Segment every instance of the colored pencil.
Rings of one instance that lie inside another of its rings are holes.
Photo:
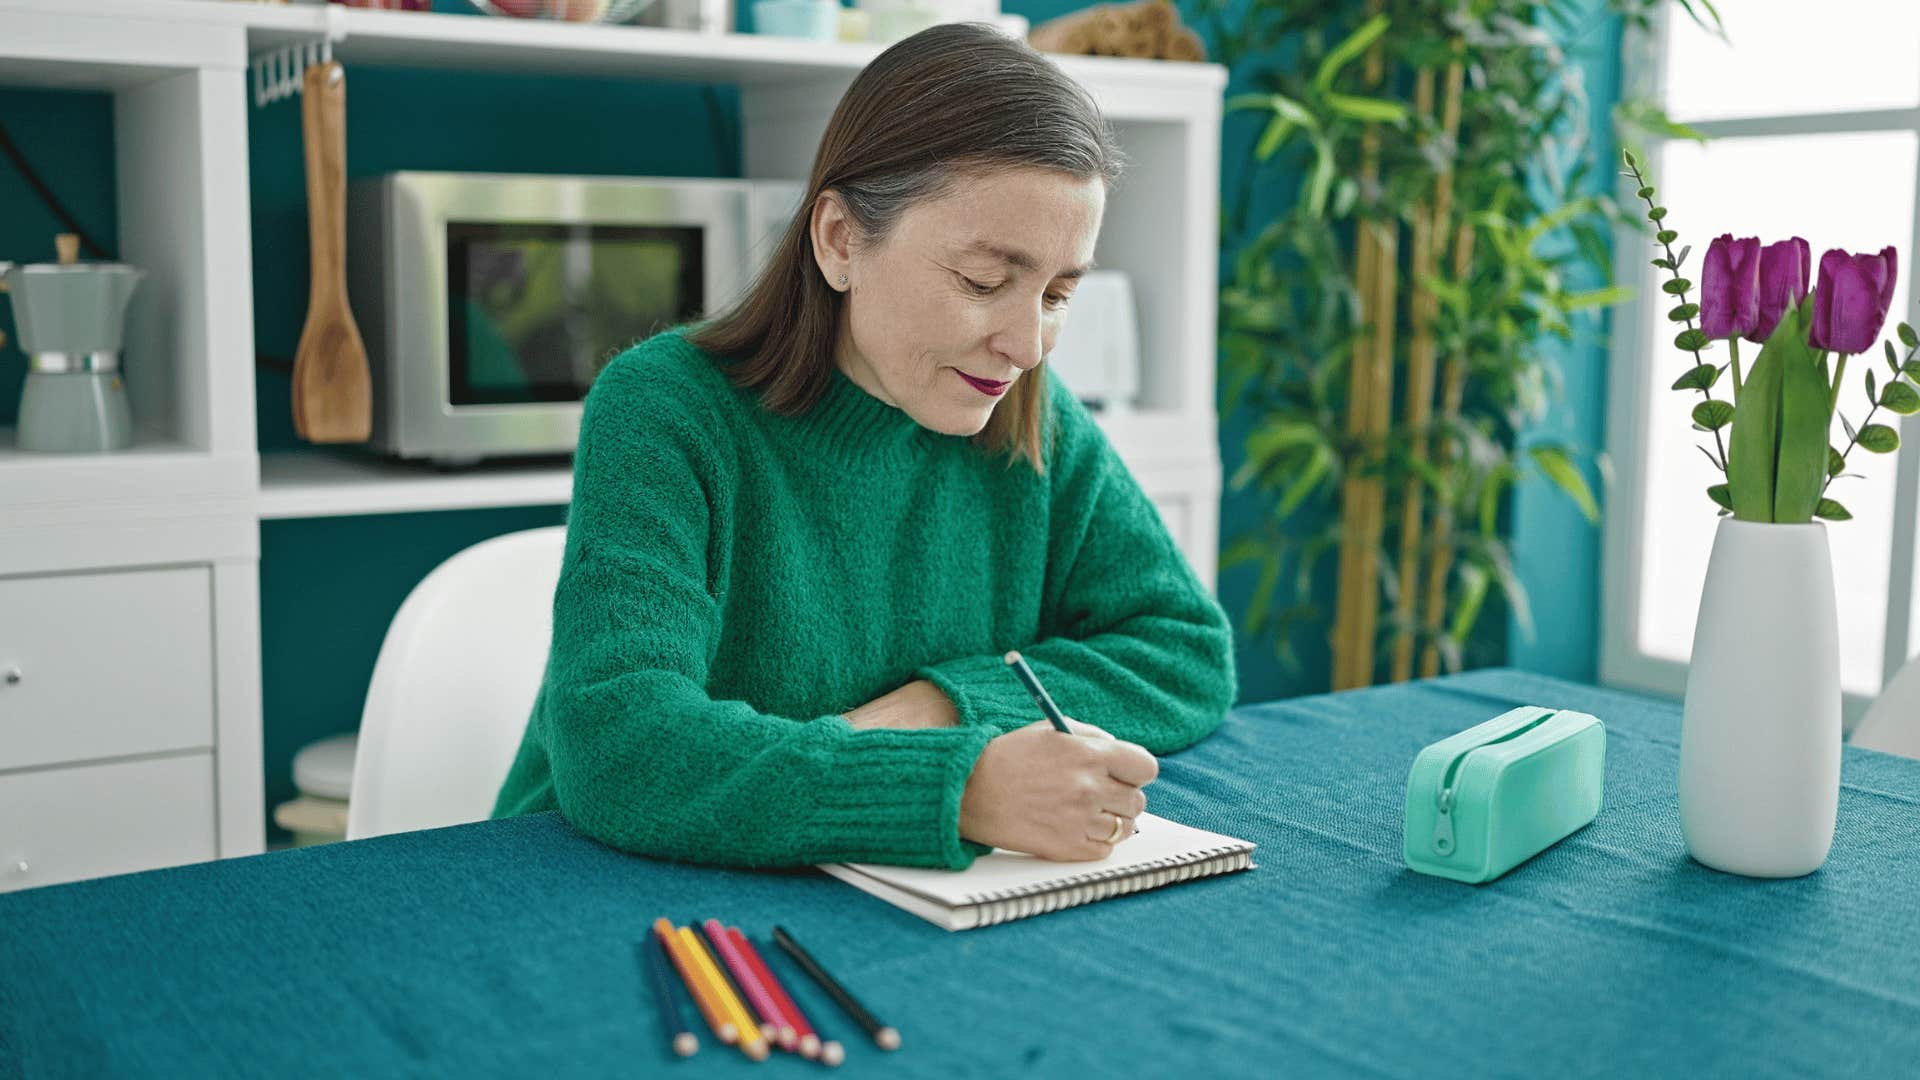
[[[897,1030],[883,1024],[830,975],[810,954],[781,927],[777,926],[773,930],[774,941],[858,1024],[881,1049],[891,1051],[901,1046],[901,1037]]]
[[[740,1033],[739,1047],[753,1061],[763,1061],[769,1056],[770,1050],[754,1019],[720,972],[717,963],[698,935],[689,927],[681,927],[678,931],[725,1009],[734,1019]]]
[[[771,1042],[777,1040],[782,1049],[793,1050],[797,1042],[797,1033],[781,1012],[755,974],[746,964],[719,920],[709,918],[701,925],[705,935],[746,1002],[760,1019],[762,1034]]]
[[[641,964],[648,969],[661,1018],[663,1031],[669,1034],[672,1049],[679,1057],[689,1057],[698,1051],[698,1039],[685,1025],[672,989],[673,979],[668,970],[670,962],[667,957],[665,943],[656,935],[648,935],[652,940],[638,943],[638,951],[645,954]]]
[[[1065,717],[1019,652],[1015,650],[1005,654],[1005,661],[1057,731],[1071,733]]]
[[[739,1038],[738,1027],[708,986],[693,957],[687,953],[675,930],[666,918],[656,919],[653,929],[679,973],[692,998],[718,1040],[724,1044],[734,1044]]]
[[[809,1059],[819,1058],[821,1049],[821,1039],[785,988],[765,962],[756,946],[736,927],[730,927],[727,932],[732,940],[796,1033],[799,1054]]]

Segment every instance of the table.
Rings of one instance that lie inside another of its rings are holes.
[[[696,1059],[669,1057],[633,946],[654,916],[720,917],[759,937],[782,922],[906,1037],[894,1055],[860,1043],[845,1017],[824,1013],[849,1046],[846,1074],[925,1077],[1233,1075],[1364,1076],[1914,1075],[1920,1048],[1920,762],[1848,748],[1834,854],[1819,873],[1768,883],[1717,874],[1686,859],[1676,816],[1678,709],[1673,703],[1496,669],[1436,680],[1242,707],[1203,745],[1167,759],[1150,804],[1159,813],[1258,842],[1258,870],[953,935],[813,872],[748,872],[670,864],[624,855],[579,836],[548,814],[123,876],[0,896],[0,1076],[422,1075],[426,1076],[818,1075],[822,1067],[783,1054],[757,1067],[706,1037]],[[1405,774],[1420,746],[1522,703],[1592,711],[1608,724],[1606,807],[1593,825],[1490,886],[1467,886],[1407,872],[1400,856]]]

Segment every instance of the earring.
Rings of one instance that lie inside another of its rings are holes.
[[[842,274],[838,278],[838,286],[843,289],[847,287],[848,283],[848,279],[846,275]]]

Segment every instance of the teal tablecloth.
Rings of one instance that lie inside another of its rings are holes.
[[[983,930],[951,935],[822,876],[699,869],[625,856],[580,837],[550,814],[108,879],[0,896],[0,1076],[429,1076],[811,1074],[822,1067],[783,1055],[760,1067],[711,1042],[689,1062],[670,1060],[633,946],[655,915],[723,918],[759,935],[784,922],[906,1038],[891,1056],[850,1039],[847,1073],[893,1077],[1249,1075],[1478,1076],[1915,1076],[1920,1065],[1920,762],[1849,749],[1834,852],[1825,869],[1805,879],[1763,883],[1711,873],[1685,857],[1674,804],[1679,715],[1673,705],[1505,670],[1426,683],[1244,707],[1206,744],[1168,760],[1151,798],[1157,812],[1259,842],[1259,870]],[[1404,775],[1420,746],[1524,702],[1595,712],[1609,725],[1606,806],[1596,824],[1498,882],[1478,888],[1410,874],[1400,860]]]

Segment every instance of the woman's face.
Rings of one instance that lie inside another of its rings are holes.
[[[1047,356],[1064,321],[1068,298],[1091,263],[1104,208],[1105,184],[1048,170],[1016,169],[961,180],[949,194],[910,206],[881,244],[862,244],[836,197],[829,193],[816,203],[812,225],[816,258],[830,285],[848,293],[842,312],[836,356],[839,368],[870,394],[905,411],[923,427],[950,435],[979,433],[1008,389]]]

